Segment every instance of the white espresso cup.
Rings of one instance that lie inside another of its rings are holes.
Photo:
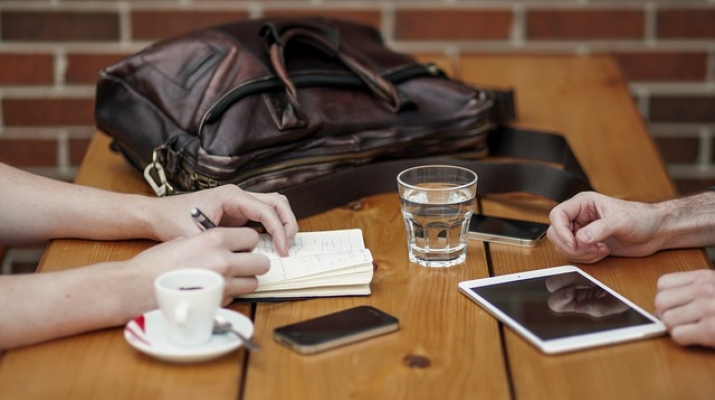
[[[225,283],[223,276],[213,271],[201,269],[181,269],[164,273],[155,279],[155,295],[164,318],[166,327],[167,339],[173,344],[181,346],[197,346],[207,343],[212,336],[214,319],[220,307]]]

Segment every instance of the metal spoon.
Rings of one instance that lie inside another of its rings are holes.
[[[233,328],[231,322],[224,317],[220,315],[216,315],[214,320],[213,333],[216,334],[221,334],[231,332],[237,336],[242,342],[246,348],[250,351],[256,351],[260,349],[260,346]]]

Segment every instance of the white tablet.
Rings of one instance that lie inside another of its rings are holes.
[[[556,267],[501,276],[460,282],[459,290],[545,353],[554,354],[650,337],[664,334],[666,329],[662,322],[575,266]]]

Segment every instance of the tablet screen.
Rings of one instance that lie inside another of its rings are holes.
[[[556,353],[621,342],[659,335],[666,332],[665,326],[653,316],[575,266],[563,266],[461,282],[458,289],[525,338],[546,353]]]
[[[543,340],[592,333],[626,327],[636,326],[651,323],[649,319],[619,299],[576,272],[569,272],[564,274],[520,280],[481,287],[469,288]]]

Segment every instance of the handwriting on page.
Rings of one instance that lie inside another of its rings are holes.
[[[289,250],[289,257],[331,252],[340,252],[365,248],[362,236],[362,232],[358,229],[351,229],[349,230],[340,230],[317,232],[300,232],[296,235],[292,244]],[[265,254],[269,256],[278,257],[270,235],[262,234],[258,244],[254,251]]]
[[[280,281],[300,278],[330,271],[338,270],[372,262],[372,256],[369,250],[365,249],[359,249],[355,250],[307,255],[283,258],[275,258],[271,259],[271,266],[269,270],[266,274],[258,276],[259,285]]]

